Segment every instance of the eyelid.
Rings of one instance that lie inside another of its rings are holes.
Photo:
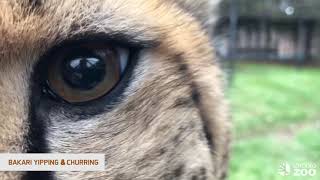
[[[117,46],[127,47],[131,49],[135,49],[152,48],[158,46],[160,43],[154,39],[139,39],[133,36],[129,35],[125,33],[120,33],[122,32],[103,34],[105,33],[97,33],[83,32],[85,33],[77,34],[73,35],[68,37],[69,38],[63,40],[59,40],[59,42],[55,47],[59,48],[60,46],[73,45],[81,43],[92,42],[105,42],[109,44],[114,44]]]

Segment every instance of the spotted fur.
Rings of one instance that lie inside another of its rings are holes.
[[[58,179],[69,180],[89,179],[122,180],[173,179],[221,179],[226,175],[229,149],[229,118],[224,98],[222,74],[217,64],[217,59],[209,42],[208,31],[216,16],[211,15],[218,1],[196,0],[49,0],[0,0],[0,153],[23,153],[38,152],[51,153],[104,153],[107,161],[106,171],[99,172],[0,172],[0,180],[37,179]],[[133,43],[142,45],[135,57],[136,63],[123,87],[116,88],[113,96],[117,99],[109,103],[107,99],[81,106],[66,105],[44,98],[35,78],[39,61],[45,59],[47,52],[51,49],[66,41],[74,39],[84,39],[93,35],[117,39],[123,43]]]

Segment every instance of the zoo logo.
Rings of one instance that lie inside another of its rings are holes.
[[[291,168],[289,164],[287,163],[283,163],[281,164],[280,165],[278,171],[281,176],[288,176],[290,174]]]
[[[280,164],[278,171],[278,173],[282,176],[287,176],[291,175],[296,176],[314,176],[316,175],[316,171],[317,165],[314,163],[297,163],[293,165],[288,164],[290,163],[285,162],[285,163]]]

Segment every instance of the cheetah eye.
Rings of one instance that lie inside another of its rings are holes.
[[[109,46],[104,44],[83,44],[83,45],[65,48],[53,54],[47,68],[47,77],[46,82],[49,89],[54,95],[60,97],[65,101],[71,103],[81,103],[94,100],[105,95],[115,87],[124,72],[128,62],[129,54],[129,50],[122,48]]]

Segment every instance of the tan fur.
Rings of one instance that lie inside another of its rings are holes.
[[[0,2],[0,145],[0,152],[25,152],[27,148],[25,140],[29,130],[30,80],[34,67],[44,53],[68,38],[90,32],[107,34],[119,31],[131,35],[133,40],[156,41],[158,46],[142,50],[139,56],[139,63],[134,72],[133,79],[120,102],[110,110],[77,122],[77,116],[70,117],[62,108],[53,109],[48,115],[51,123],[48,127],[47,139],[50,152],[81,153],[97,152],[106,154],[107,166],[105,172],[57,172],[53,175],[58,179],[189,179],[195,177],[215,180],[224,176],[227,168],[229,145],[229,118],[223,93],[222,74],[218,66],[206,32],[201,25],[208,20],[202,11],[204,0],[197,2],[188,0],[176,2],[172,0],[93,0],[89,1],[67,0],[45,0],[41,5],[29,6],[27,2],[5,0]],[[0,173],[0,179],[19,179],[24,173]],[[212,137],[212,142],[205,140],[204,124]],[[195,90],[198,98],[192,97]],[[212,149],[207,145],[212,144]]]

